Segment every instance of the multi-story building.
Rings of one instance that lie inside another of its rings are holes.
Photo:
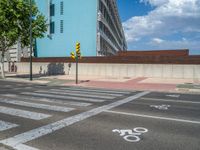
[[[104,56],[115,55],[119,51],[126,51],[127,47],[125,38],[121,22],[119,16],[117,7],[116,0],[36,0],[39,10],[46,16],[49,27],[47,32],[45,38],[39,39],[36,40],[36,55],[39,57],[60,57],[69,56],[70,52],[75,50],[75,46],[76,42],[81,42],[81,51],[83,56]]]
[[[23,48],[22,49],[21,44],[20,42],[16,42],[18,43],[16,44],[9,49],[7,53],[6,51],[6,54],[5,61],[10,62],[17,62],[21,61],[21,57],[25,57],[26,58],[30,56],[30,48],[27,47]],[[32,55],[34,55],[34,50],[33,53]]]

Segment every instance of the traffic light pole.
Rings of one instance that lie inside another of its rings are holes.
[[[76,56],[76,84],[78,84],[78,56]]]
[[[30,0],[30,81],[32,81],[32,0]]]

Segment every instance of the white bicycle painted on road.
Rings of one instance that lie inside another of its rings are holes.
[[[148,132],[148,129],[141,127],[137,127],[132,130],[130,129],[121,129],[123,130],[116,129],[112,130],[112,132],[116,132],[120,134],[120,136],[122,136],[124,140],[128,141],[129,142],[139,142],[141,140],[140,135],[144,134],[144,133]]]

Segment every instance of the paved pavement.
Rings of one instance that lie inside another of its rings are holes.
[[[42,76],[34,75],[34,83],[38,83],[43,84],[55,86],[55,85],[66,86],[76,86],[87,87],[102,88],[106,88],[132,90],[140,90],[157,91],[166,92],[166,91],[170,92],[195,93],[199,93],[200,95],[200,81],[197,79],[170,79],[158,78],[136,77],[127,77],[121,78],[113,77],[91,76],[79,76],[79,82],[77,86],[75,83],[75,76],[73,75],[68,75],[46,76]],[[7,74],[7,80],[25,82],[29,82],[29,75],[27,74]]]
[[[164,150],[199,150],[200,144],[200,95],[190,94],[169,93],[159,92],[114,90],[106,88],[87,88],[63,86],[52,86],[36,84],[4,81],[0,81],[0,149],[33,150],[124,150],[153,150],[157,149]]]

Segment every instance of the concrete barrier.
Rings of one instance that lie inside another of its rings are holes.
[[[90,76],[94,75],[96,76],[111,77],[121,78],[128,77],[146,77],[165,78],[169,78],[196,79],[200,79],[200,65],[187,65],[179,64],[181,65],[173,64],[107,64],[101,63],[103,64],[97,63],[98,64],[90,63],[80,63],[79,66],[79,74],[82,75],[86,75]],[[69,69],[69,64],[67,63],[39,63],[34,62],[33,65],[33,73],[36,74],[52,75],[63,74],[67,74],[74,75],[76,70],[75,65],[76,67],[75,63],[71,63],[71,67]],[[22,62],[20,63],[16,63],[17,67],[17,72],[21,74],[24,73],[29,73],[29,63]]]

